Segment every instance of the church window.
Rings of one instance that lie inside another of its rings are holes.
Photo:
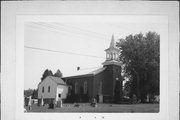
[[[75,94],[77,94],[78,90],[78,83],[76,81],[75,86]]]
[[[102,81],[100,81],[99,90],[99,95],[103,94],[102,93]]]
[[[84,94],[87,94],[87,81],[85,81],[84,84]]]

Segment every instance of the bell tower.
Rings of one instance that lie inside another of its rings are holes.
[[[117,48],[116,47],[114,39],[114,35],[112,35],[112,36],[109,48],[105,50],[106,52],[106,58],[105,62],[101,63],[105,66],[108,65],[112,65],[112,64],[120,66],[121,65],[119,61],[119,54],[120,50]]]
[[[106,67],[105,73],[105,77],[103,81],[103,95],[106,95],[108,101],[113,102],[118,99],[118,101],[121,101],[122,97],[122,83],[121,68],[121,62],[119,61],[119,57],[120,51],[116,46],[114,38],[114,35],[112,35],[112,36],[109,48],[108,48],[105,50],[106,54],[106,60],[101,64],[105,67]]]

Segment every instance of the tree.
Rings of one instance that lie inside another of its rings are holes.
[[[24,97],[28,97],[32,95],[33,91],[32,89],[27,89],[29,90],[24,90]]]
[[[38,97],[38,90],[36,89],[34,89],[32,93],[32,99],[37,99]]]
[[[62,78],[63,76],[60,70],[58,69],[54,75],[55,77],[59,77]]]
[[[27,97],[32,96],[32,99],[37,99],[38,94],[38,90],[36,89],[27,89],[29,90],[24,90],[24,96]]]
[[[141,33],[134,35],[130,35],[125,38],[126,39],[120,39],[118,43],[117,41],[117,46],[120,50],[121,52],[120,57],[120,61],[122,61],[124,74],[131,82],[131,84],[127,85],[131,87],[130,95],[134,94],[143,101],[145,100],[147,94],[149,93],[154,94],[158,94],[159,92],[159,69],[160,53],[159,49],[160,45],[159,46],[160,39],[160,35],[154,32],[148,32],[145,36]]]
[[[126,81],[124,85],[123,94],[125,96],[130,96],[131,87],[131,83],[132,84],[130,80],[128,81]]]
[[[53,74],[51,70],[46,69],[43,74],[41,80],[42,81],[48,76],[53,76]]]

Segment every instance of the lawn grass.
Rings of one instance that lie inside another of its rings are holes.
[[[98,112],[105,113],[137,113],[158,113],[159,111],[159,104],[98,104],[98,106],[96,107],[91,107],[89,103],[80,103],[80,106],[78,107],[74,107],[74,104],[63,104],[63,106],[62,108],[48,109],[48,107],[46,106],[42,106],[32,105],[32,109],[30,110],[29,111],[27,106],[26,108],[28,112],[60,112],[72,113],[77,112],[83,113],[81,112],[94,113],[100,113]]]

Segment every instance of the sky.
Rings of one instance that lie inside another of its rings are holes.
[[[111,22],[90,22],[88,23],[78,22],[26,22],[24,25],[24,85],[24,89],[36,89],[38,84],[41,80],[42,74],[46,69],[50,69],[54,74],[59,68],[62,73],[64,77],[73,75],[77,74],[77,67],[79,66],[81,71],[85,73],[89,70],[89,72],[102,66],[102,64],[105,60],[105,56],[106,54],[104,50],[108,48],[113,34],[116,42],[118,39],[123,38],[131,34],[137,34],[141,32],[144,34],[150,31],[154,31],[159,33],[159,25],[156,23],[129,23],[115,22],[117,23]]]

